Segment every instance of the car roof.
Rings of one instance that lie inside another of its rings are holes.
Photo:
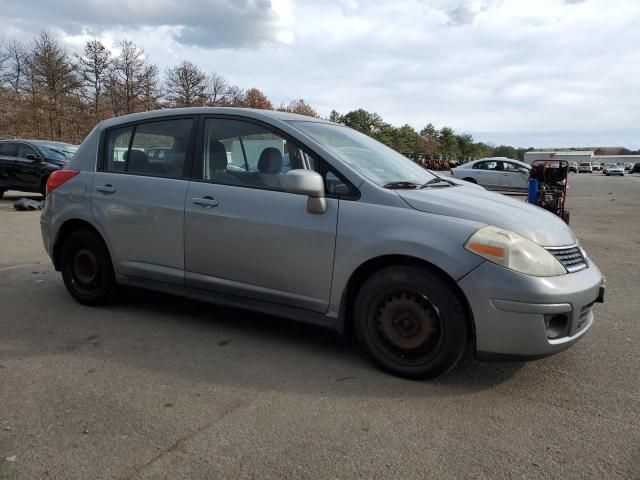
[[[1,143],[10,142],[17,142],[30,143],[36,145],[52,145],[67,146],[71,146],[76,147],[76,145],[64,142],[44,140],[38,139],[31,139],[15,138],[13,139],[1,139],[0,141]]]
[[[220,114],[241,116],[269,122],[271,120],[276,119],[282,121],[300,121],[324,123],[332,124],[333,122],[318,118],[286,112],[259,109],[228,107],[187,107],[179,108],[163,109],[136,113],[115,117],[102,121],[100,125],[105,128],[126,123],[168,116],[187,115],[193,115]]]
[[[517,164],[522,166],[529,167],[530,167],[530,164],[521,161],[516,159],[512,159],[507,157],[485,157],[487,158],[482,158],[468,162],[466,165],[471,165],[477,163],[481,161],[505,161]]]

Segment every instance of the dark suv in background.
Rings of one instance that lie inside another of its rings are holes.
[[[45,196],[47,179],[52,172],[63,168],[76,151],[78,147],[67,143],[37,140],[28,140],[17,139],[0,141],[0,199],[6,191],[11,190],[40,193]]]

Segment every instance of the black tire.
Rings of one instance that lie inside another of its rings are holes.
[[[474,178],[468,177],[466,178],[465,178],[462,180],[472,183],[477,184],[477,182]]]
[[[46,189],[48,178],[49,177],[46,177],[42,179],[40,188],[40,192],[43,197],[46,197]]]
[[[61,253],[61,270],[64,283],[68,291],[79,303],[92,306],[109,303],[115,295],[116,287],[113,269],[108,249],[100,236],[90,230],[82,229],[74,232],[63,242]]]
[[[469,334],[464,307],[450,286],[439,276],[425,269],[409,266],[393,266],[375,273],[367,280],[358,293],[354,308],[354,329],[359,342],[373,360],[381,369],[398,376],[413,379],[430,379],[445,373],[455,366],[464,353]]]

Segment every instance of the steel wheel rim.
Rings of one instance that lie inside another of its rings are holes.
[[[84,294],[90,294],[96,291],[98,287],[100,275],[99,263],[97,254],[92,250],[88,248],[83,248],[78,250],[74,256],[71,270],[74,287],[80,292]]]
[[[409,366],[423,364],[436,356],[439,351],[444,339],[444,331],[439,310],[427,296],[416,290],[403,288],[386,292],[370,311],[370,330],[372,334],[372,339],[386,357],[395,362]]]

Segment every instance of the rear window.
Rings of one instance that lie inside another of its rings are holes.
[[[145,123],[110,130],[108,134],[104,165],[105,171],[128,173],[153,176],[179,178],[183,177],[185,161],[193,122],[192,118],[183,118]]]
[[[589,163],[581,163],[580,166],[591,166],[591,164]]]
[[[0,155],[5,156],[17,157],[18,148],[18,144],[11,142],[3,142],[1,143],[0,144]]]

